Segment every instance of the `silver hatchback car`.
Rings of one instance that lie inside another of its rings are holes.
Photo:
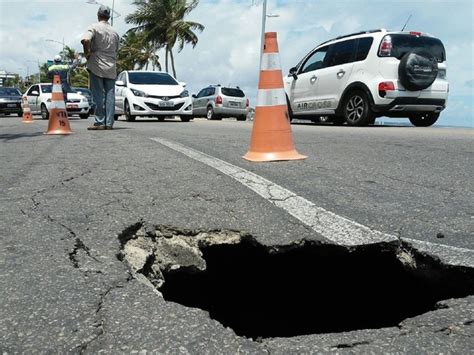
[[[209,120],[220,120],[224,117],[234,117],[239,121],[245,121],[249,110],[249,100],[243,91],[238,87],[223,87],[220,85],[211,85],[205,88],[204,88],[196,95],[192,95],[193,101],[193,117],[205,117]]]

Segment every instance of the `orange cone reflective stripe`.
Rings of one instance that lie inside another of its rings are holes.
[[[307,157],[298,153],[295,149],[293,142],[285,91],[284,91],[280,60],[278,51],[277,36],[275,32],[265,33],[265,42],[260,74],[257,101],[251,139],[250,150],[245,154],[244,159],[257,162],[272,161],[305,159]]]
[[[52,95],[51,102],[49,106],[49,113],[48,130],[44,134],[57,135],[62,135],[71,134],[72,132],[69,124],[67,112],[61,85],[59,75],[55,75],[53,81]]]

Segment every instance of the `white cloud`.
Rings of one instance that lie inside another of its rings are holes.
[[[473,2],[469,0],[399,0],[395,2],[386,2],[378,0],[268,0],[268,13],[278,14],[279,18],[267,18],[267,31],[277,31],[282,65],[284,74],[293,66],[311,49],[319,43],[334,37],[356,31],[378,28],[401,29],[410,14],[412,15],[406,29],[427,32],[439,37],[445,45],[448,59],[448,78],[450,82],[450,98],[447,110],[441,115],[451,122],[457,122],[459,114],[467,115],[469,122],[474,110],[472,87],[467,86],[465,82],[474,79],[473,56]],[[194,49],[188,46],[180,53],[175,53],[177,70],[179,79],[187,82],[191,92],[196,92],[202,87],[212,83],[239,85],[246,91],[254,104],[257,90],[261,21],[261,6],[252,6],[252,0],[202,0],[197,8],[190,14],[189,19],[201,23],[206,27],[203,33],[198,33],[199,43]],[[35,71],[37,59],[42,62],[53,57],[61,48],[61,44],[44,41],[49,38],[61,42],[81,51],[79,39],[87,27],[96,20],[97,5],[88,5],[85,0],[0,0],[0,10],[2,14],[0,25],[0,70],[7,70],[25,75],[27,66],[30,73]],[[122,15],[114,19],[114,26],[122,36],[130,26],[124,22],[125,16],[135,10],[131,0],[115,0],[115,10]],[[160,52],[161,60],[164,68],[164,52]],[[99,1],[111,5],[112,0]]]

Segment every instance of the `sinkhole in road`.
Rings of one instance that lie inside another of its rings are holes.
[[[437,309],[437,302],[444,299],[464,297],[474,293],[474,269],[444,266],[433,258],[402,244],[381,244],[352,248],[309,242],[277,247],[267,247],[260,244],[252,237],[239,235],[221,240],[222,235],[212,239],[209,232],[181,232],[175,230],[166,236],[160,234],[135,236],[126,241],[122,238],[121,260],[127,260],[135,271],[144,275],[159,289],[165,300],[207,311],[211,318],[232,329],[238,335],[254,339],[274,337],[288,337],[318,333],[342,332],[361,329],[397,326],[404,319]],[[136,263],[137,250],[146,250],[141,256],[141,265]]]

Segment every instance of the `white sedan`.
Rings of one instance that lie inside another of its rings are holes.
[[[46,120],[49,118],[49,113],[51,104],[52,92],[52,83],[40,83],[30,86],[23,96],[27,98],[30,109],[32,114],[41,114],[42,118]],[[81,119],[88,119],[90,106],[86,97],[75,92],[73,93],[67,93],[66,108],[68,115],[79,115]]]
[[[192,100],[188,92],[185,88],[186,83],[180,83],[167,73],[151,71],[123,71],[119,75],[115,84],[115,118],[124,113],[127,121],[134,121],[137,116],[157,117],[161,120],[168,116],[179,116],[183,122],[188,122],[192,117]]]

